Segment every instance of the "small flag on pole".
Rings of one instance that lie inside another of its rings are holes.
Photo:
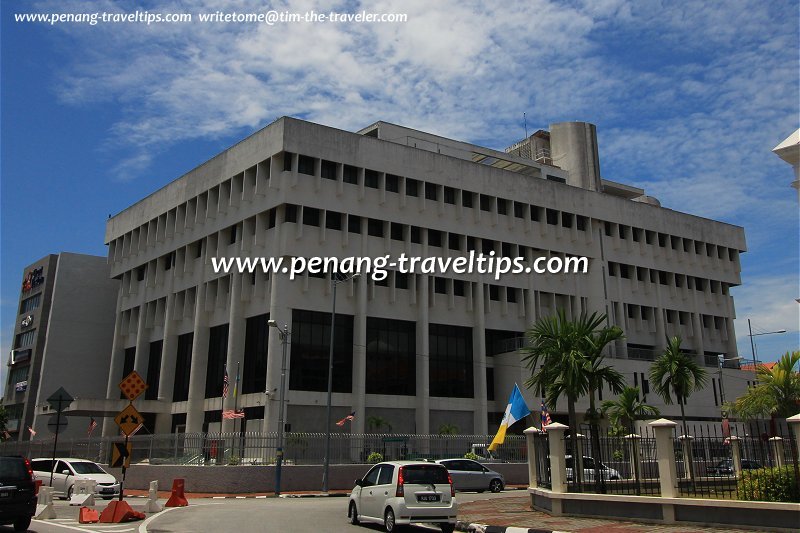
[[[92,417],[91,416],[90,421],[90,422],[87,429],[87,436],[91,437],[92,434],[94,430],[97,426],[97,424],[96,420]]]
[[[231,419],[244,418],[245,416],[244,411],[230,409],[222,411],[222,419]]]
[[[227,366],[225,366],[224,373],[223,382],[222,395],[223,399],[228,397],[229,383],[229,379],[227,371]]]
[[[498,431],[488,449],[490,451],[494,451],[498,446],[504,442],[507,429],[515,423],[531,413],[530,412],[516,383],[512,392]]]
[[[342,419],[336,422],[337,427],[338,426],[343,427],[347,421],[351,421],[354,419],[355,415],[355,410],[348,415]]]
[[[28,430],[31,436],[31,437],[35,436],[37,432],[30,426],[28,426]]]
[[[546,426],[552,423],[551,417],[543,400],[542,399],[541,406],[541,427],[542,431],[546,432]]]

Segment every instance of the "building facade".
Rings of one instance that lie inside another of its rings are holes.
[[[74,398],[93,398],[104,397],[108,375],[115,311],[120,284],[111,278],[106,258],[102,257],[62,252],[46,256],[25,268],[11,350],[8,361],[9,370],[3,400],[9,419],[7,429],[12,438],[20,440],[40,439],[52,437],[47,425],[53,412],[46,399],[63,386]],[[73,411],[63,434],[70,437],[85,436],[90,420]],[[36,432],[35,438],[28,428]]]
[[[146,377],[149,389],[137,406],[154,432],[232,430],[234,421],[221,418],[222,409],[244,408],[246,431],[277,430],[282,343],[268,319],[290,329],[286,421],[292,431],[324,431],[332,294],[329,276],[307,273],[291,281],[285,274],[213,272],[215,257],[375,257],[379,256],[460,257],[473,251],[503,257],[522,257],[529,266],[539,257],[588,257],[587,274],[537,275],[405,274],[392,270],[384,281],[364,276],[338,284],[333,369],[333,420],[355,411],[350,431],[363,433],[370,417],[382,416],[397,433],[436,433],[444,423],[457,426],[461,433],[485,434],[496,429],[514,383],[530,377],[518,354],[524,331],[539,318],[563,309],[570,315],[599,310],[624,330],[627,337],[610,348],[610,361],[669,417],[679,411],[647,393],[649,362],[665,347],[667,335],[681,335],[685,348],[710,369],[709,386],[690,398],[688,412],[698,419],[719,419],[722,389],[717,376],[718,354],[735,360],[734,305],[728,289],[740,283],[739,255],[746,247],[742,228],[663,208],[642,190],[601,178],[595,126],[584,123],[557,123],[502,152],[382,122],[353,133],[283,117],[108,220],[106,235],[112,277],[120,281],[105,412],[110,413],[120,406],[118,382],[133,369]],[[742,392],[753,375],[725,368],[724,385],[728,399]],[[237,394],[221,397],[225,372]],[[107,417],[103,434],[117,434],[113,421]],[[539,401],[525,390],[530,407],[538,409]]]

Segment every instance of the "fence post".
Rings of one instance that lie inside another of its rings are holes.
[[[732,435],[728,438],[731,448],[732,463],[735,479],[740,479],[742,472],[741,449],[741,444],[740,439],[737,435]]]
[[[795,415],[787,418],[787,422],[794,436],[794,441],[796,445],[796,449],[792,452],[799,454],[793,458],[796,464],[800,464],[800,413]]]
[[[537,470],[538,466],[538,457],[536,457],[535,440],[536,435],[542,432],[537,427],[529,427],[523,431],[526,437],[528,463],[529,485],[530,488],[538,488],[538,474]]]
[[[551,491],[555,493],[567,493],[566,478],[565,445],[563,438],[568,426],[556,422],[545,426],[548,437],[550,453],[551,479]]]
[[[672,434],[677,424],[669,420],[663,418],[647,424],[654,429],[656,441],[656,449],[659,473],[661,496],[672,498],[677,497],[678,493],[677,488],[677,475],[673,442]]]
[[[777,436],[769,439],[771,445],[770,450],[773,454],[774,459],[774,463],[776,467],[781,468],[785,465],[784,446],[782,438]]]
[[[640,479],[640,448],[639,441],[642,437],[637,434],[630,434],[623,437],[627,440],[630,447],[630,462],[631,472],[633,475],[636,485],[637,494],[641,494]]]

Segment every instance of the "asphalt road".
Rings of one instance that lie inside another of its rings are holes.
[[[39,533],[66,533],[70,531],[78,531],[98,533],[180,533],[231,532],[239,533],[258,532],[293,533],[364,533],[382,531],[381,527],[374,525],[351,526],[347,518],[347,498],[341,497],[322,498],[213,499],[192,499],[188,507],[167,509],[142,521],[120,524],[77,524],[78,507],[69,507],[66,502],[57,501],[55,505],[59,519],[33,522],[29,531]],[[458,501],[463,502],[518,495],[519,491],[510,491],[499,494],[458,493]],[[414,526],[407,531],[421,533],[440,530],[434,527]],[[136,509],[144,505],[144,499],[128,499],[129,503]],[[0,526],[0,533],[12,532],[13,528]],[[94,508],[101,509],[108,503],[100,500]]]

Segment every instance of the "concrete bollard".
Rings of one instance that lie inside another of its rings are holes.
[[[691,480],[695,479],[694,472],[693,449],[692,442],[695,437],[688,435],[682,435],[678,437],[681,442],[683,454],[684,466],[684,479]]]
[[[145,505],[145,513],[157,513],[162,511],[162,506],[158,502],[158,480],[154,481],[151,481],[149,486],[148,499]]]
[[[677,483],[677,475],[672,434],[677,424],[669,420],[663,418],[647,424],[654,429],[656,441],[656,448],[660,482],[661,496],[668,498],[673,498],[678,496]]]
[[[94,497],[97,481],[88,479],[76,479],[74,482],[72,496],[69,503],[70,506],[92,506],[95,504]]]
[[[52,519],[56,518],[56,513],[53,504],[53,488],[43,486],[39,489],[37,505],[34,518],[40,520]]]
[[[740,479],[742,475],[741,445],[741,440],[738,436],[732,435],[728,438],[731,448],[732,463],[735,479]]]
[[[529,486],[531,488],[538,488],[538,458],[536,455],[535,438],[541,431],[535,427],[529,427],[523,431],[526,437],[528,464]]]
[[[783,438],[775,436],[769,439],[770,445],[771,443],[770,449],[773,455],[773,459],[775,467],[782,468],[785,464],[785,460]]]

